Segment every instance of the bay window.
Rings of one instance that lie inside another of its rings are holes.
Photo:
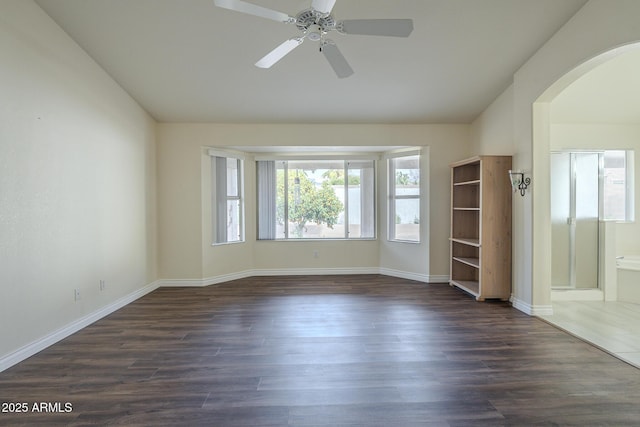
[[[363,159],[325,158],[301,158],[284,160],[257,160],[258,214],[258,239],[265,240],[286,239],[375,239],[375,181],[374,160]]]

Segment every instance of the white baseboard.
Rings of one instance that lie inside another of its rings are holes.
[[[532,306],[532,310],[531,315],[533,316],[537,316],[552,315],[553,313],[553,307],[550,305],[540,305],[536,306]]]
[[[77,320],[57,330],[50,333],[43,337],[24,346],[0,359],[0,372],[1,372],[30,357],[104,317],[127,305],[145,295],[153,291],[159,287],[159,283],[156,281],[121,298],[104,307]]]
[[[450,276],[442,275],[427,275],[385,268],[371,267],[350,267],[348,268],[296,268],[274,269],[253,269],[240,272],[208,277],[203,279],[163,279],[158,281],[160,287],[200,287],[212,285],[249,277],[260,276],[283,276],[306,275],[346,275],[369,274],[380,274],[385,275],[428,283],[448,283]]]
[[[512,296],[510,299],[513,307],[521,311],[530,316],[534,316],[553,315],[553,309],[551,305],[537,305],[535,306],[518,299]]]
[[[429,283],[442,283],[449,284],[450,279],[450,275],[430,275],[429,278]]]
[[[240,272],[208,277],[203,279],[165,279],[159,280],[159,287],[202,287],[245,278],[257,276],[276,276],[280,275],[284,276],[303,275],[326,275],[359,274],[379,274],[378,268],[290,268],[288,269],[253,269]]]
[[[354,267],[350,268],[299,268],[277,269],[258,269],[252,270],[252,276],[276,276],[281,275],[285,276],[300,275],[345,275],[368,274],[378,274],[380,270],[376,267]]]
[[[450,275],[428,275],[417,273],[408,272],[397,270],[382,268],[380,270],[380,274],[389,275],[389,276],[401,278],[418,281],[426,283],[444,283],[448,284],[450,279]]]
[[[163,279],[159,280],[159,287],[202,287],[221,283],[253,276],[253,270],[245,270],[245,271],[209,277],[202,279]]]

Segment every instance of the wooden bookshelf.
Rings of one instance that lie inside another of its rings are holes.
[[[450,284],[464,290],[472,295],[478,300],[492,299],[509,300],[511,293],[511,207],[512,193],[508,173],[513,162],[510,156],[479,156],[451,164],[451,220],[450,255]]]

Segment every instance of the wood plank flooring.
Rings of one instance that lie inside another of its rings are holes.
[[[255,426],[388,426],[638,425],[640,418],[640,371],[536,318],[529,317],[501,302],[480,303],[447,284],[427,284],[377,275],[256,277],[203,288],[161,288],[0,374],[0,402],[28,403],[29,413],[0,413],[0,425]],[[70,403],[73,411],[33,412],[33,403],[61,403],[56,409]]]

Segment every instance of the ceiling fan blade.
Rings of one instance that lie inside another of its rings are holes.
[[[231,10],[256,16],[285,23],[293,22],[295,19],[287,14],[240,0],[214,0],[214,4],[219,7]]]
[[[298,38],[294,38],[286,41],[281,44],[254,64],[260,68],[269,68],[302,43],[303,39]]]
[[[354,73],[353,69],[350,66],[335,44],[327,40],[321,49],[321,50],[336,74],[340,78],[344,78],[348,77]]]
[[[312,8],[319,12],[323,13],[324,14],[329,14],[332,10],[336,2],[336,0],[313,0],[312,3]]]
[[[410,19],[364,19],[362,20],[344,20],[339,23],[339,31],[346,34],[363,35],[387,36],[400,37],[408,37],[411,33],[413,29],[413,21]]]

